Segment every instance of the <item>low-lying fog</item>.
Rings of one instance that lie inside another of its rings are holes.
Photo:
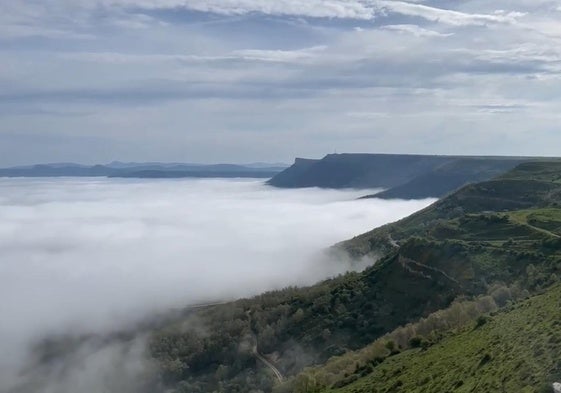
[[[274,189],[254,180],[153,180],[62,179],[0,179],[0,391],[8,390],[14,368],[23,360],[27,345],[45,335],[67,332],[105,332],[122,327],[154,312],[185,305],[250,295],[266,290],[296,284],[307,284],[349,269],[349,262],[328,260],[321,252],[325,247],[385,223],[396,220],[428,205],[432,200],[412,201],[354,200],[368,191],[307,189],[291,190]]]

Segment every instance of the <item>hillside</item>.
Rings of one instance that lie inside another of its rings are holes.
[[[356,188],[361,189],[382,188],[387,190],[377,194],[366,196],[379,198],[418,199],[443,196],[469,183],[487,180],[506,172],[527,159],[514,157],[472,157],[405,155],[377,154],[330,154],[319,160],[297,159],[293,165],[272,178],[268,183],[277,187],[289,188],[308,187],[339,188]]]
[[[221,385],[227,391],[247,391],[248,385],[268,392],[275,380],[249,353],[240,358],[238,345],[254,336],[259,350],[270,357],[286,376],[294,375],[308,365],[323,363],[332,356],[359,349],[397,328],[451,305],[455,298],[485,295],[503,287],[508,294],[526,290],[532,293],[551,285],[560,272],[561,252],[559,237],[561,229],[561,212],[557,205],[561,191],[561,163],[521,164],[506,175],[494,180],[467,186],[424,210],[399,222],[375,230],[339,245],[357,258],[367,255],[384,255],[377,264],[361,273],[354,273],[326,281],[310,288],[294,288],[267,294],[205,311],[200,315],[211,333],[204,338],[195,331],[187,331],[171,327],[160,332],[153,343],[154,356],[163,362],[166,378],[173,387],[179,380],[195,392],[216,389],[215,373],[218,367],[227,367]],[[195,353],[177,349],[188,343],[202,342]]]
[[[309,160],[297,159],[294,165],[271,179],[268,184],[278,187],[292,188],[305,187],[343,188],[388,188],[403,184],[441,165],[452,162],[453,158],[442,156],[401,155],[369,154],[330,154],[319,160]]]
[[[504,231],[497,232],[493,225],[489,225],[489,220],[484,217],[498,217],[494,212],[506,212],[533,208],[558,207],[561,194],[561,161],[535,162],[521,164],[513,170],[492,180],[469,185],[465,187],[425,209],[395,223],[377,228],[338,245],[355,257],[382,252],[392,248],[392,243],[398,243],[414,236],[437,239],[475,239],[486,232],[471,233],[477,226],[463,226],[471,221],[475,221],[479,218],[487,229],[487,234],[496,237],[506,236]],[[521,224],[511,218],[517,215],[513,213],[501,216],[509,219],[508,223]],[[521,229],[531,229],[536,231],[536,227],[525,226]],[[478,217],[476,213],[484,213]]]
[[[399,185],[382,192],[366,197],[371,197],[389,199],[410,199],[419,199],[429,197],[441,197],[469,183],[475,183],[491,179],[500,175],[508,171],[521,162],[515,159],[499,159],[467,158],[465,159],[458,159],[440,166],[425,174],[419,176],[404,184]]]
[[[495,303],[500,306],[533,293],[538,293],[556,282],[561,271],[561,163],[557,162],[524,163],[499,178],[467,186],[410,217],[374,230],[338,245],[332,252],[346,251],[355,258],[378,258],[378,263],[360,273],[349,273],[307,288],[289,288],[234,302],[195,310],[187,308],[170,322],[150,330],[149,351],[159,370],[157,380],[163,389],[170,392],[247,392],[253,389],[270,392],[278,382],[272,371],[263,365],[254,351],[269,359],[285,377],[297,376],[307,366],[323,364],[333,357],[364,348],[403,326],[412,324],[448,308],[455,310],[453,301],[485,299],[485,307],[476,307],[479,313]],[[434,344],[443,331],[438,327],[428,329],[429,343]],[[376,363],[405,348],[402,344],[386,350]],[[439,314],[447,327],[458,316],[454,313]],[[369,373],[373,365],[360,369],[361,376]],[[317,392],[305,386],[300,392]]]
[[[452,391],[457,392],[503,392],[539,393],[552,392],[552,383],[561,381],[561,315],[559,311],[561,299],[561,285],[556,285],[545,293],[510,307],[504,311],[482,320],[481,325],[474,323],[442,340],[437,344],[424,349],[411,349],[387,358],[384,362],[374,367],[369,374],[340,389],[327,389],[321,391],[344,393],[389,392],[408,392],[415,393]]]

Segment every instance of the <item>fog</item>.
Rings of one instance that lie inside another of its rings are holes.
[[[42,337],[69,332],[76,334],[105,333],[120,329],[153,313],[187,305],[232,299],[290,285],[308,284],[353,268],[348,261],[327,257],[322,251],[332,244],[407,215],[428,205],[433,200],[411,201],[355,200],[372,191],[303,189],[281,190],[266,186],[260,180],[130,180],[61,178],[57,179],[0,179],[0,391],[8,391],[16,373],[25,360],[30,345]],[[77,389],[86,380],[96,379],[100,370],[95,373],[68,377]],[[94,358],[94,363],[109,357],[101,351]],[[65,392],[63,387],[54,387],[52,391]],[[75,391],[85,391],[86,385]]]

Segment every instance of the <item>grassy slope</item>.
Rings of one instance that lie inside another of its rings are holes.
[[[484,325],[477,328],[471,327],[425,350],[410,350],[389,358],[383,363],[377,366],[371,374],[346,387],[329,392],[350,393],[383,392],[406,392],[410,393],[475,392],[550,392],[552,382],[561,380],[561,286],[557,285],[545,293],[518,304],[507,311],[500,313],[493,317]]]
[[[510,212],[518,210],[561,207],[561,161],[521,164],[515,169],[496,179],[467,186],[423,210],[397,222],[380,227],[342,243],[339,245],[351,255],[358,257],[369,254],[375,254],[384,253],[391,249],[390,238],[398,242],[404,241],[412,236],[425,236],[437,226],[454,219],[459,219],[468,214],[475,214],[491,212]]]
[[[401,198],[414,198],[441,197],[469,183],[475,183],[491,179],[500,175],[510,170],[524,161],[513,159],[471,158],[459,159],[437,167],[428,173],[417,177],[408,182],[389,189],[369,197],[388,199]]]

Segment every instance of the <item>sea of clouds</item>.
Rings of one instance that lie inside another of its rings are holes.
[[[257,180],[132,180],[59,178],[55,179],[0,179],[0,392],[10,392],[18,371],[27,360],[29,346],[45,336],[63,334],[108,333],[143,319],[153,313],[187,305],[232,299],[286,286],[308,284],[353,268],[349,261],[329,258],[322,252],[330,245],[383,224],[403,217],[428,205],[432,200],[408,201],[397,200],[355,199],[369,191],[307,189],[283,190],[270,187]],[[80,367],[82,374],[67,373],[63,384],[61,374],[51,375],[52,381],[41,383],[41,391],[65,392],[77,389],[124,391],[122,380],[115,386],[92,388],[97,380],[108,380],[107,370],[115,373],[116,369],[102,351],[84,355],[96,369],[85,372],[92,365]],[[122,353],[139,352],[136,345]]]

